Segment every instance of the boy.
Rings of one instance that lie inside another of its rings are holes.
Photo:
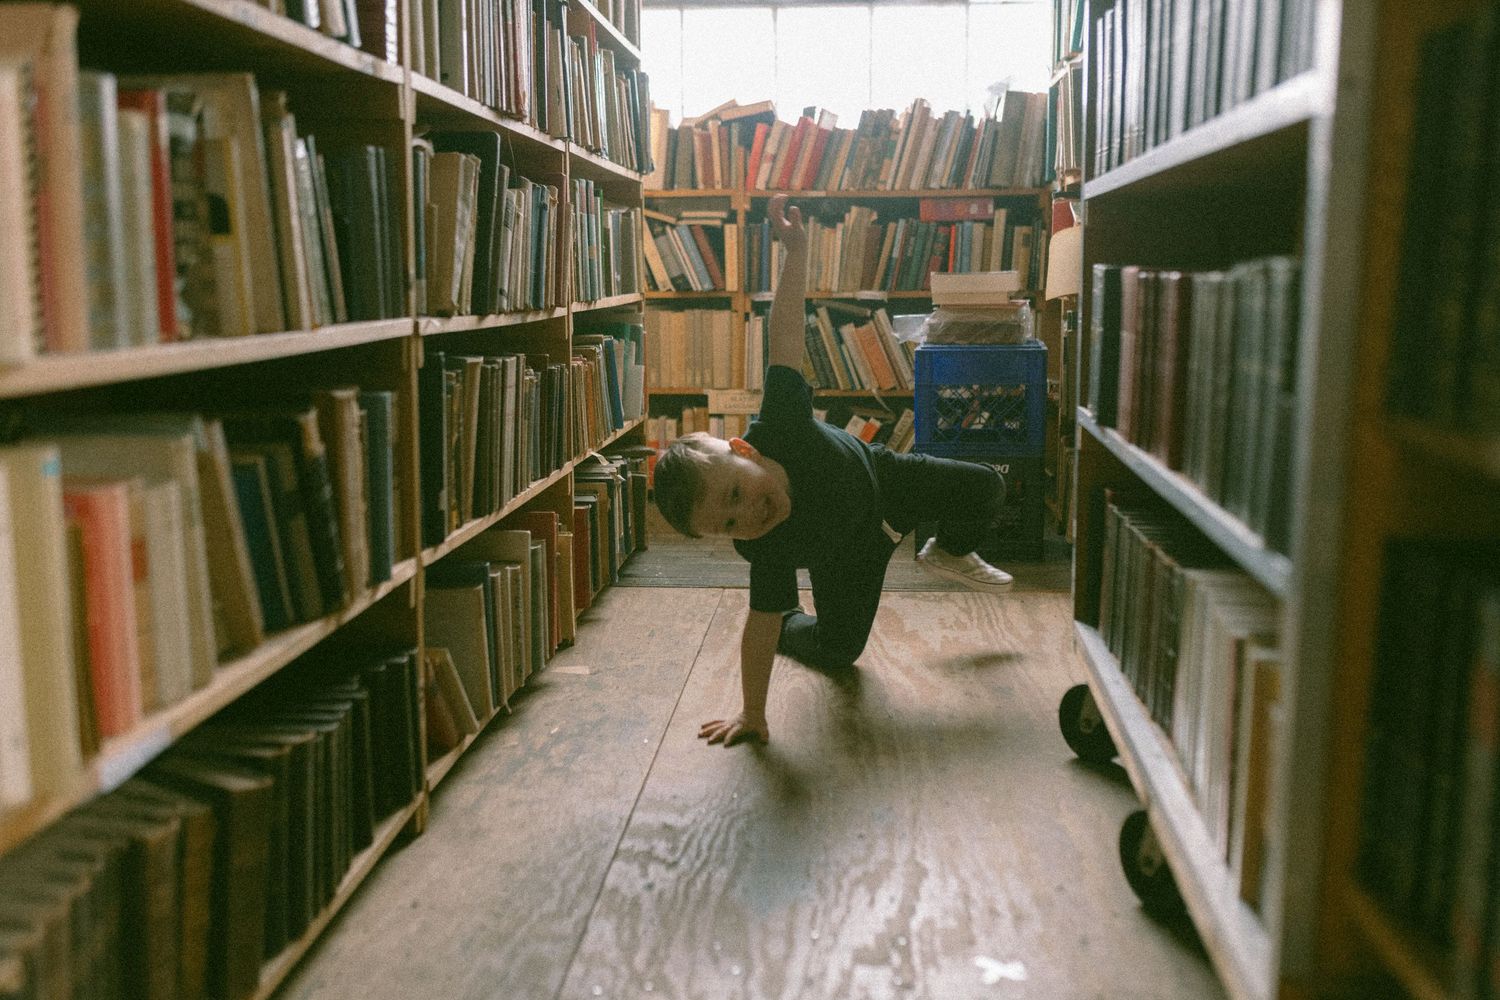
[[[1006,492],[1002,478],[990,467],[916,454],[896,454],[813,418],[810,389],[800,373],[804,349],[806,238],[798,208],[785,215],[785,195],[771,200],[769,215],[786,254],[769,320],[768,369],[761,412],[744,437],[726,441],[698,433],[677,440],[659,459],[654,473],[656,501],[668,523],[689,537],[728,536],[751,565],[750,609],[741,640],[742,711],[734,718],[704,722],[699,737],[729,746],[748,738],[769,739],[765,707],[774,655],[778,651],[824,671],[846,670],[865,647],[878,605],[887,563],[898,542],[922,519],[939,519],[938,532],[918,556],[924,568],[984,592],[1004,592],[1012,577],[981,560],[973,550],[997,517]],[[796,569],[809,568],[816,616],[799,612]]]

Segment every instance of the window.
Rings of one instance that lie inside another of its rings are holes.
[[[967,3],[933,4],[860,3],[835,6],[652,6],[643,11],[644,67],[650,76],[653,101],[671,111],[674,120],[701,113],[731,98],[745,103],[772,98],[782,119],[793,120],[807,104],[835,111],[841,126],[852,127],[866,108],[907,108],[915,97],[925,97],[937,114],[951,109],[982,113],[998,83],[1030,91],[1045,91],[1049,77],[1051,6],[1048,0],[971,0]]]

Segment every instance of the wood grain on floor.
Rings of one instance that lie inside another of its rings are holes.
[[[1115,845],[1120,821],[1137,806],[1121,771],[1085,767],[1072,758],[1056,729],[1056,700],[1082,673],[1072,651],[1067,594],[1025,592],[1002,598],[962,593],[888,593],[857,673],[833,679],[778,659],[769,712],[773,740],[767,748],[709,748],[694,737],[699,723],[738,707],[737,647],[747,603],[745,590],[620,589],[610,590],[510,719],[476,745],[437,792],[429,831],[386,860],[282,993],[286,998],[588,1000],[594,997],[773,1000],[1041,998],[1048,1000],[1213,1000],[1223,995],[1200,953],[1144,917],[1120,874]]]

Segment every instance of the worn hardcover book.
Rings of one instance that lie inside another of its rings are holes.
[[[424,604],[424,625],[429,644],[447,649],[462,681],[472,707],[481,724],[493,715],[498,702],[493,676],[486,584],[460,587],[434,587],[428,590]]]

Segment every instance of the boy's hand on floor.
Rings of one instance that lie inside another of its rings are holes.
[[[709,744],[723,743],[727,747],[749,739],[755,739],[764,744],[769,742],[769,731],[765,718],[751,720],[742,713],[729,720],[714,720],[703,723],[698,734],[700,739],[707,739]]]

